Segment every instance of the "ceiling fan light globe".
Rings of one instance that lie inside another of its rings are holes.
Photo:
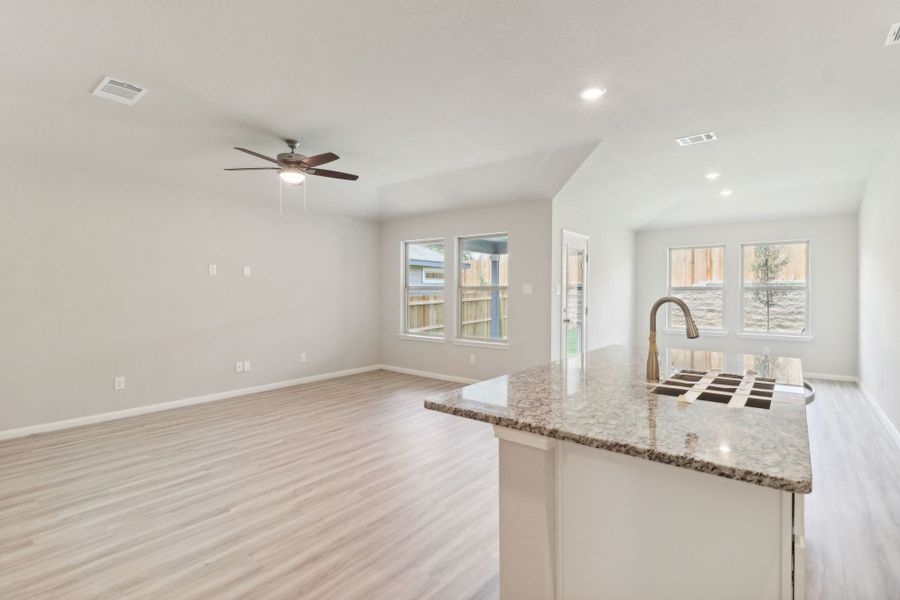
[[[286,167],[279,172],[279,175],[283,181],[292,185],[296,185],[302,183],[306,177],[302,171],[296,168]]]

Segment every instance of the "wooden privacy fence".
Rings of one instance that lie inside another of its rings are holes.
[[[488,286],[492,284],[491,279],[491,266],[492,262],[489,256],[482,258],[471,258],[464,261],[464,263],[467,267],[460,270],[460,284],[462,287],[471,286]],[[499,266],[499,285],[504,286],[508,284],[508,255],[501,255],[498,262]]]
[[[725,274],[725,246],[671,249],[669,265],[670,271],[670,284],[672,288],[687,287],[701,287],[722,286]],[[807,277],[807,253],[808,245],[805,241],[796,243],[771,244],[783,248],[783,257],[786,261],[776,278],[780,282],[805,282]],[[756,277],[752,269],[755,259],[755,248],[766,244],[742,245],[743,283],[755,283]]]
[[[444,335],[444,297],[439,294],[419,294],[411,291],[408,304],[407,324],[409,332],[430,335]],[[491,295],[489,291],[478,290],[464,294],[461,300],[461,337],[491,338]],[[500,292],[500,336],[506,338],[508,326],[508,319],[506,290]]]
[[[430,294],[410,292],[408,302],[407,327],[409,332],[431,335],[444,335],[444,299],[442,294]]]
[[[724,247],[703,247],[699,248],[684,248],[672,249],[670,256],[670,286],[675,287],[687,287],[704,286],[710,284],[722,284],[724,277],[724,264],[725,252]]]
[[[464,293],[461,299],[461,337],[484,338],[491,339],[491,292],[480,290],[476,292],[468,292],[475,295],[468,295]],[[507,310],[507,301],[506,290],[500,290],[500,338],[506,338],[508,317]]]

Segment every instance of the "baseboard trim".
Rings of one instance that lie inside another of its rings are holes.
[[[845,375],[811,372],[805,372],[804,375],[807,378],[826,380],[833,381],[845,382],[858,383],[858,377],[854,375]]]
[[[396,366],[383,364],[378,367],[384,370],[405,374],[465,384],[470,384],[477,383],[481,380],[451,375]]]
[[[889,418],[881,407],[862,382],[858,382],[857,385],[863,397],[873,410],[899,449],[900,447],[900,432],[895,424]]]
[[[14,439],[44,433],[121,419],[227,399],[309,383],[383,369],[382,365],[375,364],[361,367],[348,369],[244,388],[224,391],[206,395],[147,405],[116,411],[102,413],[14,429],[0,431],[0,441]]]

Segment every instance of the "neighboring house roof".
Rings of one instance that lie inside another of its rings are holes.
[[[444,253],[431,248],[427,246],[415,244],[409,244],[409,256],[410,264],[420,266],[428,266],[441,267],[444,263]]]

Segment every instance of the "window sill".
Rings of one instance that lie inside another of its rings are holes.
[[[485,341],[479,340],[457,338],[450,341],[454,345],[472,347],[488,348],[498,350],[508,350],[509,346],[508,342]]]
[[[404,333],[398,333],[397,336],[398,339],[410,341],[418,341],[432,343],[438,343],[442,344],[447,342],[445,337],[432,336],[428,336]]]
[[[728,337],[728,330],[706,330],[700,329],[700,337]],[[667,327],[663,331],[668,334],[684,335],[686,330],[682,329],[676,329]]]
[[[764,333],[746,332],[737,332],[736,335],[738,338],[751,339],[760,339],[778,341],[812,342],[814,340],[813,336],[789,334]]]

